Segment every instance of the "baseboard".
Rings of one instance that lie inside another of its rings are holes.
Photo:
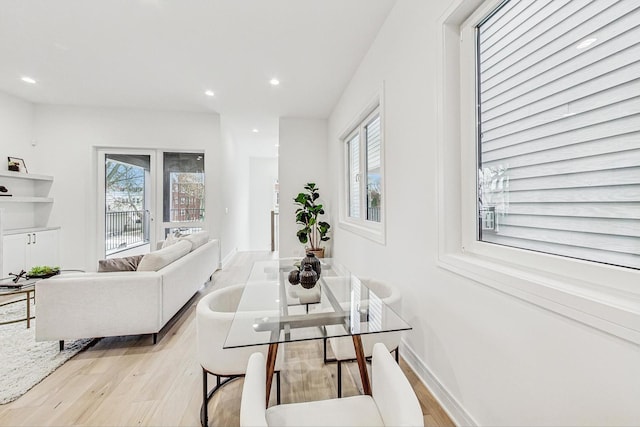
[[[411,347],[408,346],[403,339],[400,352],[401,356],[412,369],[449,416],[456,426],[471,426],[475,427],[479,425],[450,392],[446,388],[430,370],[418,357]]]
[[[230,262],[237,253],[237,248],[235,248],[221,260],[221,268],[224,269]]]

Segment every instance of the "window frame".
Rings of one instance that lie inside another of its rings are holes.
[[[386,194],[384,158],[385,148],[384,113],[383,101],[381,94],[377,94],[365,107],[346,128],[339,138],[343,160],[342,165],[341,183],[340,188],[341,192],[338,223],[339,227],[378,243],[386,244]],[[366,219],[366,191],[367,171],[366,134],[365,127],[373,121],[377,115],[380,119],[380,184],[381,188],[380,209],[381,220],[377,222]],[[359,214],[358,218],[350,216],[350,161],[349,143],[357,133],[359,136],[359,173],[360,177]]]
[[[456,0],[438,22],[438,58],[442,64],[437,70],[438,175],[438,229],[439,267],[537,306],[640,345],[640,274],[638,270],[493,244],[477,240],[477,160],[476,95],[475,26],[501,4],[504,0]]]

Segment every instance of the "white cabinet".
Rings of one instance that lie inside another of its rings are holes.
[[[25,233],[5,234],[2,240],[3,246],[2,269],[2,277],[8,277],[9,273],[18,273],[22,270],[28,271],[34,266],[44,265],[55,266],[59,265],[59,229],[46,229],[44,230],[34,231]]]

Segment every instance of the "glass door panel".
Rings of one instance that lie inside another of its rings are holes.
[[[202,230],[205,218],[205,190],[204,153],[163,152],[163,221],[164,237],[173,232],[178,231],[183,235]]]
[[[100,211],[98,216],[99,220],[99,258],[114,258],[149,253],[153,242],[153,230],[151,226],[153,219],[153,196],[154,181],[153,174],[155,154],[149,151],[135,150],[99,150],[99,201]]]

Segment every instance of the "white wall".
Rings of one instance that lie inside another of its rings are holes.
[[[250,217],[249,223],[250,241],[249,248],[253,251],[271,251],[271,212],[273,208],[273,197],[274,185],[278,177],[278,158],[250,157],[250,170],[249,191],[250,207],[249,211]]]
[[[0,170],[7,171],[7,157],[13,157],[22,158],[30,172],[35,173],[35,159],[33,158],[34,148],[31,144],[33,140],[34,105],[33,104],[8,94],[0,92]]]
[[[358,274],[377,277],[395,283],[403,292],[402,314],[414,328],[405,337],[404,354],[458,422],[485,425],[637,425],[640,420],[640,406],[636,403],[640,392],[640,347],[438,268],[438,246],[436,172],[437,167],[436,74],[440,59],[436,57],[437,21],[450,5],[451,0],[399,0],[329,119],[328,182],[321,186],[332,210],[332,216],[337,218],[339,180],[341,176],[342,152],[338,137],[384,83],[387,244],[380,245],[344,230],[334,224],[333,254]],[[281,157],[281,189],[285,182],[282,169],[286,161]],[[282,201],[291,197],[283,191]]]
[[[31,163],[33,148],[31,144],[33,136],[33,118],[34,106],[30,103],[0,91],[0,170],[7,171],[8,162],[7,157],[15,157],[23,159],[28,169],[35,165]],[[0,238],[5,225],[2,221],[4,216],[0,211]],[[5,185],[11,194],[12,189],[10,184],[0,178],[0,185]],[[0,271],[2,271],[2,245],[0,241]],[[16,210],[17,205],[11,209]]]
[[[127,109],[37,105],[35,112],[35,134],[36,144],[32,171],[55,176],[50,195],[55,198],[49,225],[61,225],[61,265],[65,268],[95,269],[97,256],[96,242],[97,236],[96,168],[95,147],[120,147],[187,150],[204,150],[205,154],[207,227],[213,236],[219,236],[222,211],[220,206],[221,192],[220,171],[222,166],[219,116],[215,114],[147,111]]]
[[[240,168],[239,161],[240,156],[234,139],[227,125],[224,117],[221,117],[222,149],[222,161],[224,166],[222,170],[222,208],[223,210],[221,240],[223,265],[238,250],[238,246],[242,229],[239,222],[239,216],[243,210],[240,203],[241,196],[240,191],[242,186],[240,182],[241,176],[238,172]]]
[[[280,241],[279,253],[280,257],[304,256],[304,247],[298,240],[296,234],[299,227],[295,224],[295,206],[293,200],[299,192],[304,192],[304,185],[310,182],[315,182],[319,188],[321,202],[328,202],[330,197],[330,190],[327,177],[327,121],[318,119],[280,118],[279,126],[279,169],[278,173],[280,193],[279,216],[280,231],[279,236]],[[323,218],[333,226],[332,217],[328,211]],[[328,251],[331,246],[331,241],[327,241],[325,247]],[[325,203],[325,211],[330,207]],[[325,256],[330,256],[330,252],[326,252]]]

